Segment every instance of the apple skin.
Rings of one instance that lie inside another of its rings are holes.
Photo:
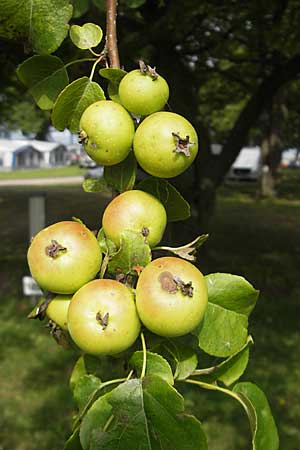
[[[46,316],[62,329],[68,331],[67,322],[67,317],[68,309],[73,295],[56,295],[51,301],[46,310]]]
[[[122,231],[127,230],[142,232],[144,228],[150,232],[146,237],[147,243],[152,247],[159,243],[162,238],[167,222],[167,215],[164,207],[158,199],[150,194],[140,190],[129,190],[117,196],[109,203],[104,212],[102,219],[102,225],[106,236],[118,246],[120,245],[120,239]]]
[[[150,75],[141,73],[140,69],[137,69],[130,72],[122,78],[119,87],[119,96],[121,104],[129,111],[137,115],[145,116],[161,110],[167,102],[169,97],[169,88],[165,79],[159,75],[155,80]]]
[[[154,260],[144,268],[138,280],[136,288],[136,304],[138,313],[142,322],[149,330],[158,335],[166,337],[175,337],[184,335],[192,331],[199,324],[203,317],[205,312],[208,300],[206,283],[203,274],[192,264],[179,258],[173,257],[163,257]],[[161,275],[166,273],[170,274],[174,277],[178,277],[185,283],[192,282],[193,291],[191,296],[185,295],[178,289],[175,293],[171,293],[168,289],[162,287]]]
[[[117,354],[127,349],[135,342],[140,330],[140,321],[138,317],[135,304],[133,291],[117,281],[108,279],[97,279],[88,283],[76,292],[71,301],[68,312],[68,326],[69,332],[76,345],[85,352],[92,355],[110,355]],[[108,313],[109,315],[105,328],[96,317],[99,312],[102,318]]]
[[[90,105],[83,113],[80,120],[80,129],[84,147],[88,155],[99,164],[106,166],[114,165],[124,160],[127,156],[131,148],[135,131],[133,120],[130,115],[123,106],[115,102],[108,100],[101,100]]]
[[[83,285],[94,278],[100,268],[102,260],[102,255],[99,244],[95,236],[87,227],[80,223],[73,221],[62,221],[49,226],[40,231],[33,239],[28,250],[27,257],[28,263],[32,276],[41,288],[54,293],[63,294],[71,294],[78,290]],[[53,240],[66,249],[58,252],[57,256],[53,257],[47,254],[47,249],[51,244]]]
[[[144,119],[137,129],[134,138],[133,147],[136,158],[141,167],[148,173],[154,176],[162,178],[171,178],[177,176],[186,170],[193,162],[197,156],[198,148],[198,138],[195,130],[189,121],[182,116],[175,113],[162,111],[152,114]],[[192,144],[189,149],[191,156],[186,156],[183,152],[177,153],[174,151],[176,147],[176,140],[171,133],[176,133],[182,140],[189,136],[189,140]]]

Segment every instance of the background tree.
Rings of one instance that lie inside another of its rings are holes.
[[[198,221],[201,227],[212,211],[217,188],[221,185],[225,175],[242,147],[254,139],[259,145],[263,140],[266,116],[270,115],[274,104],[273,100],[279,91],[299,76],[300,68],[299,19],[300,9],[298,0],[280,1],[272,0],[262,5],[260,1],[246,2],[229,1],[223,4],[213,0],[200,2],[193,0],[182,2],[178,0],[121,0],[119,6],[119,46],[122,57],[121,65],[126,62],[126,70],[135,67],[140,58],[153,65],[169,80],[172,87],[169,109],[177,111],[192,121],[197,129],[200,139],[200,151],[193,173],[178,180],[198,212]],[[105,25],[105,2],[101,0],[73,0],[74,10],[72,22],[79,24],[90,20]],[[56,53],[68,58],[72,52],[67,40]],[[0,25],[0,36],[8,37],[5,16],[5,10]],[[216,156],[211,150],[214,143],[222,145],[222,153]],[[297,116],[298,105],[290,101],[290,115]],[[83,66],[74,68],[74,75],[78,76]],[[18,29],[17,38],[23,33]],[[34,44],[26,43],[27,49]]]

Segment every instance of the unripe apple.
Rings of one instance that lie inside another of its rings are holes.
[[[198,142],[197,133],[189,121],[180,115],[170,112],[164,112],[155,113],[147,117],[137,128],[134,138],[133,147],[136,158],[141,167],[148,173],[154,176],[164,178],[172,178],[184,172],[193,162],[198,152]]]
[[[133,291],[117,281],[108,279],[97,279],[88,283],[76,292],[71,301],[68,312],[68,326],[69,332],[76,345],[85,352],[92,355],[110,355],[119,353],[130,347],[136,339],[140,330],[140,322],[137,313],[135,304]]]
[[[90,105],[83,113],[80,120],[80,140],[83,144],[88,155],[99,164],[106,166],[114,165],[124,160],[127,156],[132,146],[133,138],[135,130],[133,121],[130,115],[123,106],[115,102],[108,100],[101,100]]]
[[[122,231],[127,230],[135,231],[144,235],[146,240],[151,248],[161,241],[166,226],[167,218],[165,208],[159,200],[151,194],[138,190],[129,190],[117,196],[109,203],[104,212],[102,220],[103,229],[106,236],[118,246],[119,246]]]
[[[62,329],[68,331],[67,322],[67,315],[70,302],[72,298],[72,295],[56,295],[47,306],[46,313],[47,317],[51,320]]]
[[[176,257],[163,257],[154,260],[144,268],[138,280],[136,288],[136,304],[138,313],[142,322],[150,331],[161,336],[168,337],[182,336],[190,332],[199,324],[203,317],[205,312],[208,300],[206,283],[204,277],[200,271],[191,263]]]
[[[73,221],[62,221],[49,226],[40,231],[33,239],[28,250],[27,258],[30,270],[33,277],[41,288],[45,290],[60,294],[72,294],[87,282],[93,279],[99,270],[102,260],[102,255],[99,244],[95,236],[87,227],[80,223]]]
[[[130,72],[122,78],[119,87],[119,95],[121,103],[127,110],[137,115],[145,116],[161,110],[164,107],[168,100],[169,94],[169,88],[165,79],[157,74],[153,76],[149,73],[144,73],[137,69]]]

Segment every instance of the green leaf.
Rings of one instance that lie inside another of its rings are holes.
[[[29,88],[29,92],[33,97],[38,106],[43,110],[47,110],[51,109],[58,95],[68,83],[69,81],[67,72],[63,63],[57,56],[42,56],[36,55],[24,61],[17,69],[17,74],[20,80],[25,86]]]
[[[133,9],[138,8],[144,4],[145,4],[146,0],[126,0],[126,5],[128,8],[132,8]]]
[[[200,375],[202,380],[207,383],[212,383],[218,380],[222,381],[226,386],[230,386],[239,379],[244,372],[248,364],[249,356],[249,348],[252,343],[253,345],[253,340],[251,336],[249,336],[246,343],[239,351],[217,365],[206,369],[199,369],[194,372],[194,375]]]
[[[92,0],[93,4],[97,7],[99,11],[104,12],[106,12],[106,2],[107,4],[106,0]]]
[[[196,253],[197,248],[198,248],[208,239],[209,235],[208,234],[204,234],[200,236],[199,236],[191,242],[187,244],[177,247],[159,246],[154,248],[154,250],[162,250],[170,252],[180,257],[189,261],[195,261],[196,259],[195,253]]]
[[[76,385],[80,378],[87,374],[86,368],[85,365],[85,361],[83,355],[82,357],[81,355],[75,364],[70,378],[70,387],[73,392],[74,390]]]
[[[89,375],[85,374],[78,379],[75,385],[73,393],[74,398],[78,405],[79,410],[83,410],[93,397],[99,388],[101,384],[101,380],[97,377],[93,375]]]
[[[102,253],[111,255],[111,256],[117,253],[118,251],[117,247],[114,243],[114,242],[108,239],[105,234],[103,228],[101,228],[98,233],[97,237]]]
[[[104,78],[115,83],[120,83],[121,79],[128,73],[126,71],[118,68],[102,68],[99,70],[99,74]]]
[[[191,375],[193,371],[197,368],[198,362],[197,354],[195,352],[191,347],[186,346],[177,343],[172,340],[169,340],[163,343],[163,348],[167,350],[167,351],[171,356],[175,363],[175,367],[176,367],[174,375],[175,379],[181,380],[185,379]]]
[[[243,382],[235,385],[233,390],[239,397],[243,403],[248,415],[251,427],[252,435],[252,450],[279,450],[279,439],[276,426],[269,404],[263,391],[254,384],[249,382]]]
[[[31,48],[35,53],[46,55],[54,52],[61,44],[64,39],[67,35],[69,27],[68,23],[72,16],[72,7],[69,0],[49,0],[46,2],[42,0],[7,0],[2,0],[1,5],[1,18],[0,37],[7,39],[23,41],[28,49]]]
[[[221,307],[221,306],[208,303],[204,318],[200,325],[195,329],[194,334],[198,337],[200,348],[210,355],[222,357],[226,357],[234,354],[245,344],[248,333],[247,329],[248,325],[248,321],[247,316],[235,312]]]
[[[78,18],[85,14],[89,9],[90,5],[90,0],[74,0],[72,1],[73,7],[73,18]]]
[[[83,182],[82,186],[85,192],[102,192],[107,191],[108,187],[106,180],[102,177],[103,178],[86,178]]]
[[[226,386],[230,386],[240,378],[243,374],[247,367],[249,359],[249,353],[250,353],[249,349],[250,343],[254,343],[251,338],[251,342],[247,341],[247,342],[242,348],[239,352],[233,355],[219,365],[217,372],[218,379],[223,382]]]
[[[53,124],[58,130],[62,131],[66,128],[69,128],[71,132],[75,133],[79,131],[79,124],[81,116],[85,109],[91,104],[97,101],[105,99],[104,93],[101,87],[96,83],[92,81],[87,77],[82,77],[69,84],[60,94],[55,102],[52,114],[52,120]]]
[[[108,264],[108,272],[111,274],[126,275],[133,271],[136,271],[135,268],[140,266],[143,267],[150,263],[152,256],[151,251],[149,245],[145,242],[145,238],[139,233],[129,230],[125,230],[121,235],[121,242],[119,251],[114,255],[111,258]]]
[[[109,403],[108,400],[111,394],[112,393],[107,393],[96,400],[90,408],[84,417],[81,424],[80,429],[80,441],[82,446],[84,450],[89,450],[90,444],[91,436],[94,430],[98,430],[104,427],[112,412],[112,407]]]
[[[158,198],[161,201],[165,208],[167,213],[168,222],[184,220],[190,217],[190,206],[177,190],[166,180],[153,177],[150,177],[140,182],[136,188],[142,190],[151,194]]]
[[[108,185],[112,186],[116,190],[121,193],[134,187],[136,175],[136,169],[137,165],[135,157],[132,151],[131,151],[125,160],[120,163],[113,166],[106,166],[104,169],[104,177]]]
[[[76,428],[72,435],[71,435],[65,443],[63,450],[82,450],[81,444],[80,443],[79,432],[79,428],[80,427]]]
[[[147,351],[146,356],[147,354],[146,365],[146,375],[156,375],[160,377],[173,386],[174,382],[172,371],[169,364],[161,355]],[[137,372],[140,377],[143,365],[143,351],[136,351],[132,356],[129,363]]]
[[[113,68],[103,68],[99,70],[99,74],[103,77],[109,80],[107,91],[110,99],[118,103],[120,103],[119,92],[119,86],[121,79],[125,76],[127,72],[121,69]]]
[[[159,377],[153,375],[146,377],[142,380],[138,379],[129,380],[113,390],[109,399],[114,417],[114,421],[106,432],[100,431],[93,433],[90,450],[98,450],[102,448],[109,450],[123,450],[136,449],[138,444],[139,450],[169,449],[176,450],[207,450],[207,443],[199,421],[195,417],[184,414],[183,398],[176,390],[165,381]]]
[[[95,24],[91,23],[86,23],[82,26],[76,25],[72,25],[70,29],[70,37],[75,46],[83,50],[95,47],[102,41],[103,33],[101,27]]]
[[[246,279],[240,276],[224,273],[213,273],[215,274],[210,274],[205,277],[208,289],[208,296],[209,302],[219,305],[225,308],[248,316],[255,306],[259,293]]]

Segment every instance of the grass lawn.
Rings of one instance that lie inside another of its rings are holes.
[[[300,370],[299,357],[300,335],[300,279],[299,275],[300,259],[300,170],[283,174],[279,188],[280,198],[273,200],[256,201],[250,189],[226,188],[222,189],[217,203],[216,214],[209,230],[193,230],[194,234],[208,231],[211,239],[199,250],[198,265],[204,273],[223,271],[243,275],[261,291],[261,297],[255,310],[250,319],[250,331],[255,341],[249,366],[242,379],[253,381],[263,388],[269,399],[278,425],[282,450],[300,450]],[[28,223],[27,212],[29,195],[33,192],[34,188],[1,188],[0,193],[0,217],[2,225],[0,232],[1,251],[0,256],[1,271],[0,336],[1,343],[0,354],[0,409],[0,450],[61,450],[63,441],[69,433],[74,409],[68,385],[68,377],[76,356],[74,352],[62,349],[49,337],[44,323],[26,320],[26,315],[31,309],[30,300],[23,298],[21,291],[21,277],[28,273],[26,265],[26,251],[28,243]],[[248,423],[241,408],[231,399],[226,399],[220,394],[188,388],[186,407],[201,419],[209,436],[209,450],[250,450]],[[75,216],[79,217],[92,229],[100,228],[101,212],[110,198],[95,194],[86,194],[79,187],[47,187],[47,224]]]
[[[41,178],[61,177],[68,176],[82,176],[87,170],[79,167],[75,165],[73,166],[66,166],[62,167],[50,168],[43,169],[17,170],[10,172],[0,172],[0,180],[20,179]]]

